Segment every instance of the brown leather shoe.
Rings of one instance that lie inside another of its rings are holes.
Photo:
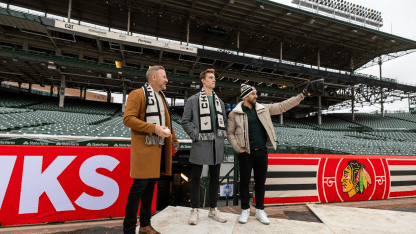
[[[154,229],[151,225],[144,227],[140,227],[139,230],[139,234],[160,234],[159,232]]]

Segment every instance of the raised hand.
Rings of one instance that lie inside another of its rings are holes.
[[[308,85],[304,88],[303,93],[303,94],[305,97],[308,96],[320,95],[324,94],[324,79],[318,79],[320,80],[315,80],[308,83]]]

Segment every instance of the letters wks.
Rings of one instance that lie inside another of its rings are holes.
[[[22,171],[22,181],[20,193],[19,214],[38,213],[39,203],[40,196],[45,193],[57,211],[67,211],[76,210],[64,189],[58,180],[58,178],[63,172],[72,162],[77,156],[59,156],[46,168],[42,171],[43,156],[24,156],[23,170],[15,168],[17,156],[0,156],[0,211],[2,206],[13,171]],[[91,187],[103,192],[102,196],[92,196],[84,192],[73,202],[80,207],[89,210],[101,210],[109,207],[115,203],[119,195],[119,186],[116,181],[110,178],[96,172],[97,168],[103,168],[112,172],[120,162],[116,159],[110,156],[104,155],[96,155],[85,160],[79,168],[79,176],[76,172],[70,176],[78,176],[83,183]]]

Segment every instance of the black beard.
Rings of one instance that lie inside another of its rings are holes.
[[[248,101],[248,103],[249,103],[253,106],[251,107],[255,109],[256,103],[256,102],[253,103],[252,101]]]

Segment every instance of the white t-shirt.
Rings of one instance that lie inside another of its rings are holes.
[[[163,102],[162,98],[158,92],[155,92],[157,100],[158,100],[160,111],[162,121],[162,125],[160,126],[166,126],[166,122],[164,102]]]

